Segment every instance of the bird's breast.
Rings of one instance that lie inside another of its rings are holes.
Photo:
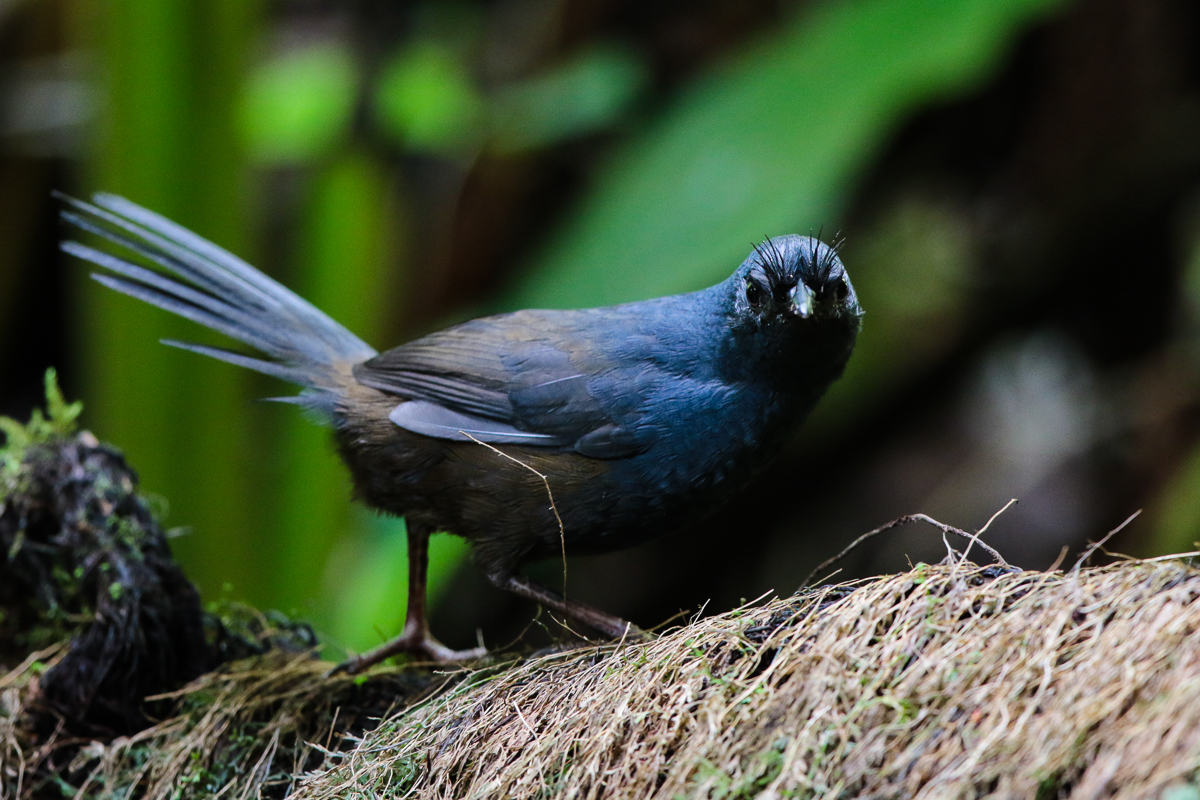
[[[720,385],[691,388],[685,385],[674,390],[670,396],[659,398],[653,415],[657,422],[653,446],[629,463],[628,490],[647,493],[650,504],[668,508],[680,503],[706,508],[721,502],[727,494],[744,485],[782,445],[807,410],[778,393],[754,387]]]

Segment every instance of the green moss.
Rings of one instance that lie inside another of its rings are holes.
[[[29,446],[41,443],[53,438],[70,436],[77,429],[77,420],[82,410],[82,402],[66,403],[59,387],[55,369],[48,368],[44,377],[46,404],[46,414],[40,409],[34,409],[28,423],[22,424],[8,416],[0,416],[0,430],[5,436],[5,443],[0,449],[0,469],[4,474],[16,475],[25,451]]]
[[[22,461],[28,448],[55,438],[67,437],[76,431],[78,417],[82,410],[82,402],[66,403],[57,382],[56,370],[48,368],[44,377],[46,401],[46,414],[40,409],[34,409],[28,423],[23,424],[10,417],[0,415],[0,433],[5,438],[0,450],[0,511],[6,498],[19,487]],[[9,552],[10,560],[15,552]]]

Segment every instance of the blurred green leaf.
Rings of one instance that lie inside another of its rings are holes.
[[[383,69],[375,95],[375,113],[381,128],[411,150],[450,153],[468,146],[479,138],[483,117],[483,102],[459,56],[450,48],[433,41],[417,42],[399,54]]]
[[[586,52],[546,73],[504,88],[497,94],[492,106],[492,134],[499,150],[516,150],[540,147],[556,141],[606,128],[619,119],[627,110],[645,84],[645,69],[633,53],[620,48],[604,47]]]
[[[250,76],[245,88],[242,118],[243,130],[251,156],[257,161],[270,163],[304,161],[326,153],[347,135],[356,97],[358,80],[352,55],[346,45],[324,44],[285,53],[258,66]]]
[[[959,94],[983,80],[997,64],[1016,30],[1061,5],[1059,0],[866,0],[824,3],[782,28],[780,33],[696,84],[660,121],[601,172],[593,190],[511,298],[511,304],[555,307],[613,303],[698,288],[727,276],[762,236],[820,227],[835,220],[855,177],[913,107]]]

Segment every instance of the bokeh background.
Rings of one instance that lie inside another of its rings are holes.
[[[323,432],[292,409],[254,401],[288,390],[269,379],[156,344],[162,336],[210,340],[184,322],[98,287],[55,249],[62,232],[51,192],[117,191],[191,227],[290,285],[380,349],[473,314],[528,306],[581,307],[694,289],[724,278],[764,236],[791,232],[837,234],[867,317],[851,367],[777,465],[712,520],[624,553],[569,561],[567,593],[649,626],[696,610],[720,611],[768,591],[793,592],[811,568],[863,532],[911,511],[974,530],[1013,497],[1021,501],[992,524],[987,539],[1018,565],[1041,569],[1145,509],[1109,546],[1139,556],[1192,550],[1200,534],[1200,10],[1192,0],[268,0],[0,0],[0,413],[23,417],[40,401],[42,371],[56,365],[68,396],[85,400],[84,424],[124,449],[177,535],[172,546],[209,601],[242,600],[311,618],[333,647],[367,648],[395,631],[403,618],[404,526],[351,505],[347,478]],[[468,566],[463,542],[436,536],[433,561],[434,629],[452,646],[507,642],[530,624],[534,607],[491,590]],[[876,573],[945,555],[937,532],[917,525],[877,539],[845,560],[842,577]],[[540,580],[562,584],[560,563],[533,567]]]

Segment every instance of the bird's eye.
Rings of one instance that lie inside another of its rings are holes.
[[[846,300],[850,291],[846,280],[844,276],[840,276],[837,280],[834,286],[833,291],[836,302],[840,303]]]
[[[756,282],[752,280],[748,280],[746,284],[746,297],[747,301],[752,307],[757,308],[761,305],[764,299],[765,293],[761,286]]]

